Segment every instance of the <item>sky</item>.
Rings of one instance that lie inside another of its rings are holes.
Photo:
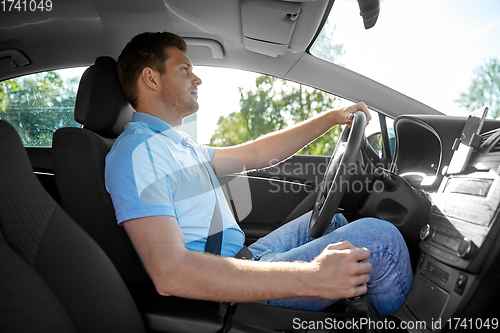
[[[357,2],[350,0],[336,0],[330,16],[336,24],[334,36],[337,43],[344,44],[345,54],[340,60],[346,67],[406,94],[446,114],[464,113],[454,101],[460,93],[466,91],[472,81],[473,69],[482,64],[485,59],[492,57],[500,58],[500,0],[494,0],[386,0],[381,2],[379,19],[373,29],[365,30],[360,21]]]
[[[197,114],[198,129],[197,138],[198,143],[207,144],[217,128],[217,122],[221,116],[226,116],[233,112],[239,111],[240,107],[239,105],[240,99],[239,87],[246,91],[255,86],[255,80],[260,74],[245,71],[220,68],[194,66],[194,73],[201,78],[202,82],[198,89],[199,93],[198,97],[198,101],[200,108]]]

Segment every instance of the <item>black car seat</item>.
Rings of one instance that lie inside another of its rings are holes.
[[[98,245],[70,218],[43,187],[34,174],[25,149],[16,130],[7,122],[0,120],[0,332],[145,332],[144,326],[137,308],[124,282],[109,259]]]
[[[60,128],[54,133],[52,151],[54,174],[62,206],[67,213],[98,243],[114,264],[131,292],[146,322],[147,327],[176,332],[218,332],[224,324],[224,310],[218,302],[204,302],[172,297],[164,297],[158,294],[124,228],[117,225],[115,214],[111,199],[105,187],[104,178],[105,158],[117,137],[131,119],[134,111],[126,99],[120,86],[116,70],[116,60],[110,57],[104,56],[96,59],[95,63],[84,72],[78,89],[75,108],[75,120],[83,126],[79,128]]]
[[[81,124],[83,128],[60,128],[54,133],[52,151],[54,174],[62,206],[67,213],[103,248],[127,283],[148,283],[149,279],[135,250],[124,229],[117,226],[114,210],[111,199],[105,188],[104,175],[105,157],[111,148],[116,138],[123,130],[125,125],[130,122],[134,111],[126,99],[121,89],[116,71],[116,61],[110,57],[99,57],[84,73],[80,82],[76,99],[74,116],[76,121]]]

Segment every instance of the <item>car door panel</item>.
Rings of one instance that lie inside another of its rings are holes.
[[[244,174],[221,177],[221,182],[225,191],[226,196],[236,218],[246,235],[246,243],[250,244],[283,224],[291,212],[313,191],[317,185],[321,181],[329,159],[327,156],[309,156],[297,155],[281,163],[268,169],[255,171]],[[249,196],[242,188],[248,186]],[[245,214],[237,214],[243,211]]]

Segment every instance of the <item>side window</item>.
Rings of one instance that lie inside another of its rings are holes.
[[[59,127],[80,127],[75,121],[73,115],[77,90],[80,78],[86,68],[75,68],[37,73],[0,82],[0,118],[7,121],[16,128],[26,147],[50,147],[52,142],[52,135]]]
[[[197,125],[194,125],[199,143],[217,147],[222,147],[235,145],[250,141],[270,132],[276,131],[319,114],[331,108],[336,108],[353,103],[319,90],[314,89],[304,85],[261,74],[213,67],[194,67],[194,73],[202,79],[203,83],[198,89],[199,95],[198,101],[200,108],[197,114]],[[340,136],[342,130],[341,126],[336,126],[327,133],[303,149],[299,154],[312,155],[331,155]],[[187,131],[189,126],[193,131],[193,124],[186,119],[184,123]]]
[[[393,126],[394,120],[391,118],[386,118],[387,128],[389,139],[390,149],[391,153],[391,157],[394,157],[395,148],[396,144],[396,141],[394,129],[394,124]]]
[[[381,122],[378,113],[372,111],[372,120],[368,126],[366,133],[368,141],[380,158],[384,158],[388,157],[391,158],[394,156],[395,144],[395,137],[393,125],[393,119],[384,116],[384,121]],[[390,151],[390,156],[384,156],[383,144],[383,140],[381,126],[385,125],[387,132],[389,141]]]

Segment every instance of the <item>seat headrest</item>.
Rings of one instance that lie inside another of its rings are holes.
[[[133,109],[126,98],[120,85],[116,69],[116,62],[112,57],[104,56],[96,59],[95,64],[89,67],[84,73],[80,81],[75,104],[75,111],[74,116],[76,121],[83,125],[83,127],[105,137],[112,138],[116,138],[123,130],[126,124],[132,120]]]

